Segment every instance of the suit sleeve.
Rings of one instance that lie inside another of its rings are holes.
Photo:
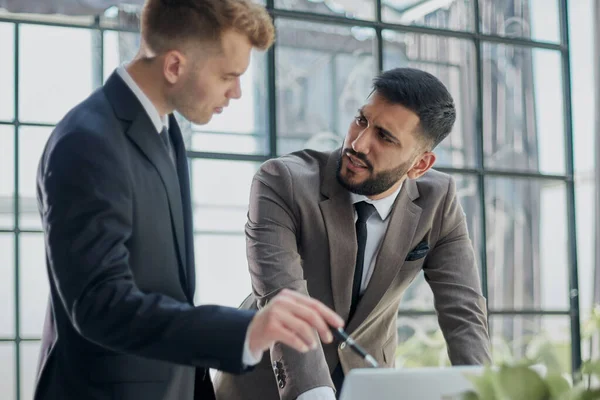
[[[309,295],[302,267],[302,261],[297,248],[297,235],[299,228],[294,211],[294,195],[293,178],[285,164],[280,160],[270,160],[264,164],[254,178],[251,189],[248,218],[246,226],[247,253],[254,294],[259,308],[264,307],[281,289],[286,288]],[[323,352],[322,346],[305,354],[300,353],[278,342],[271,349],[271,362],[280,363],[286,376],[284,388],[278,385],[280,398],[284,400],[294,400],[301,394],[313,388],[327,386],[334,388]]]
[[[449,178],[446,198],[442,211],[439,239],[428,256],[424,268],[425,278],[434,293],[434,305],[438,316],[438,320],[447,344],[450,360],[453,365],[477,365],[486,364],[491,361],[487,320],[486,301],[482,294],[479,274],[471,241],[469,237],[465,215],[458,199],[454,180]]]
[[[195,307],[158,293],[144,293],[137,287],[130,268],[127,244],[132,232],[132,192],[128,176],[125,152],[100,135],[77,132],[65,136],[47,148],[38,172],[38,194],[45,235],[49,272],[71,323],[83,337],[111,350],[180,364],[219,369],[234,373],[242,372],[242,351],[247,328],[254,313],[218,306],[205,306]]]

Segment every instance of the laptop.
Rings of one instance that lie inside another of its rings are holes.
[[[345,378],[340,400],[450,400],[461,399],[460,394],[473,389],[473,385],[469,379],[468,375],[480,375],[485,371],[483,366],[456,366],[454,367],[432,367],[399,369],[383,368],[353,369]],[[546,372],[537,365],[530,367],[542,375]]]

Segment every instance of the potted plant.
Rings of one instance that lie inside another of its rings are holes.
[[[494,368],[488,367],[482,375],[468,377],[473,381],[474,390],[461,395],[461,399],[466,400],[591,400],[600,399],[600,387],[596,383],[600,378],[600,359],[585,361],[576,375],[576,384],[572,386],[570,379],[550,368],[547,374],[541,375],[530,367],[541,360],[533,359],[510,365],[506,364]],[[591,338],[600,333],[600,305],[592,311],[592,316],[584,328],[584,337]]]

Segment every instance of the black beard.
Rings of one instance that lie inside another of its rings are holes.
[[[345,154],[349,154],[359,159],[365,163],[370,173],[373,174],[373,169],[372,165],[364,154],[355,152],[353,149],[348,148],[341,151],[337,166],[336,177],[341,186],[347,190],[358,195],[371,196],[378,195],[388,190],[402,178],[409,171],[412,162],[406,162],[392,169],[379,172],[371,176],[361,183],[353,184],[347,181],[341,174],[342,164],[342,160]]]

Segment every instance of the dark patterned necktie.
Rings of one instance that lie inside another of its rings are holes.
[[[372,204],[363,201],[355,204],[355,208],[357,212],[358,218],[356,222],[356,229],[358,249],[357,253],[355,270],[352,291],[352,299],[349,317],[351,319],[356,309],[356,307],[360,298],[360,291],[364,268],[365,249],[367,238],[367,220],[376,210]]]

